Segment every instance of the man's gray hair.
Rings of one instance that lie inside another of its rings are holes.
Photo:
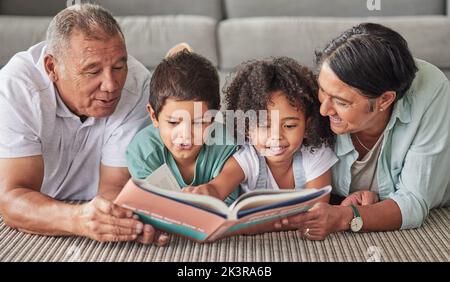
[[[71,35],[74,30],[80,31],[85,36],[90,39],[97,40],[106,40],[118,34],[123,35],[119,25],[109,11],[95,4],[84,3],[71,6],[63,10],[56,15],[51,22],[47,30],[47,53],[55,56],[59,56],[63,54],[63,50],[68,46]]]

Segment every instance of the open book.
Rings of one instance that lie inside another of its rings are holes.
[[[116,199],[115,203],[131,210],[138,215],[141,221],[152,225],[156,228],[172,233],[180,235],[199,242],[211,242],[221,238],[237,234],[243,234],[247,229],[306,211],[315,203],[330,193],[331,185],[320,189],[286,190],[258,190],[241,195],[229,208],[222,200],[210,196],[185,193],[181,192],[177,182],[167,165],[163,165],[145,180],[130,179]]]

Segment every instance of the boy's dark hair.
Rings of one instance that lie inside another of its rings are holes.
[[[368,23],[363,23],[349,29],[333,40],[320,52],[316,52],[316,62],[320,68],[323,62],[327,62],[334,73],[345,83],[361,91],[361,94],[369,98],[377,98],[387,91],[395,91],[397,95],[396,100],[401,99],[407,90],[409,89],[417,71],[415,63],[406,41],[399,33],[380,24]]]
[[[315,75],[306,67],[302,66],[292,59],[285,57],[278,57],[267,60],[253,60],[243,63],[239,68],[232,81],[225,89],[225,100],[227,104],[227,109],[235,111],[239,110],[246,112],[253,109],[257,114],[261,110],[266,110],[271,98],[271,94],[276,91],[282,91],[292,105],[305,113],[305,118],[309,120],[303,145],[312,147],[311,149],[317,148],[324,144],[331,146],[334,144],[334,136],[332,132],[327,118],[320,116],[320,103],[318,99],[318,88]],[[236,136],[244,133],[248,141],[248,135],[249,123],[246,119],[245,132],[235,132]]]
[[[150,93],[149,102],[155,112],[157,118],[167,98],[172,98],[178,101],[187,101],[189,100],[206,102],[209,110],[219,110],[220,106],[220,90],[219,77],[216,69],[209,60],[198,54],[184,50],[164,59],[156,68],[152,76],[150,84]]]

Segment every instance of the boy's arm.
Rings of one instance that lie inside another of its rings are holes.
[[[245,178],[244,173],[240,166],[234,157],[230,157],[225,164],[222,170],[219,175],[209,182],[205,184],[197,186],[191,186],[187,187],[182,190],[184,192],[200,194],[208,195],[213,196],[222,200],[226,199],[236,188]]]

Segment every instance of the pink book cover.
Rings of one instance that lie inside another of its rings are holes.
[[[324,192],[319,196],[304,202],[255,212],[244,216],[236,220],[228,220],[225,216],[188,203],[152,192],[139,187],[130,179],[116,199],[114,203],[133,210],[139,217],[141,221],[152,225],[156,228],[185,237],[198,242],[212,242],[222,238],[239,234],[256,233],[259,228],[282,218],[292,215],[307,211],[314,203],[321,201],[329,193],[330,189]]]

